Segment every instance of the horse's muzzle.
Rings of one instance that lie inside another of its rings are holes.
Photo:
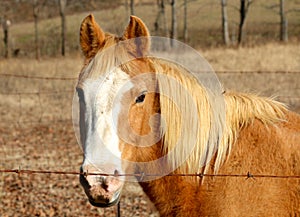
[[[114,200],[110,202],[102,201],[104,202],[95,202],[94,200],[90,199],[89,200],[89,201],[93,206],[103,208],[110,207],[115,205],[119,202],[120,198],[120,194],[118,194]]]
[[[80,175],[80,182],[83,187],[86,194],[88,198],[90,203],[94,206],[99,207],[109,207],[114,205],[119,202],[120,197],[121,189],[122,191],[123,182],[116,177],[106,176],[106,177],[95,175],[87,175],[89,176]]]

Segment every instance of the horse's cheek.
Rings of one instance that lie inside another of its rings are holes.
[[[145,107],[146,106],[141,106],[135,105],[130,109],[129,118],[129,124],[131,129],[136,135],[141,136],[146,135],[151,131],[151,127],[149,125],[149,115],[146,110]]]

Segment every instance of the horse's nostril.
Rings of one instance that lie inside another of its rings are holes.
[[[106,190],[108,190],[109,185],[108,184],[107,182],[102,182],[104,183],[101,183],[102,188]]]
[[[107,177],[100,176],[96,179],[101,183],[104,183],[106,178]]]

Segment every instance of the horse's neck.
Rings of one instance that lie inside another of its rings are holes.
[[[154,204],[161,216],[186,216],[187,214],[190,216],[198,216],[200,212],[200,208],[201,198],[197,189],[198,185],[197,183],[190,182],[184,181],[183,177],[163,177],[159,179],[148,182],[139,183],[149,198]]]
[[[253,190],[253,181],[245,182],[244,178],[228,177],[223,178],[217,177],[205,177],[203,182],[197,178],[194,182],[187,177],[169,176],[152,181],[140,183],[144,191],[159,211],[161,216],[221,216],[230,216],[234,208],[239,204],[239,209],[235,210],[236,216],[243,215],[246,211],[253,210],[253,215],[258,216],[265,212],[266,207],[280,210],[281,214],[289,209],[288,207],[290,198],[295,198],[295,195],[300,193],[295,188],[295,182],[282,182],[266,179],[259,180],[260,184],[256,186],[260,191],[260,196],[264,198],[260,203],[256,203],[252,193],[247,193]],[[219,173],[222,174],[246,174],[247,170],[254,174],[270,174],[299,175],[300,171],[299,167],[300,153],[299,143],[300,137],[300,116],[291,112],[286,112],[286,121],[277,123],[276,126],[269,125],[269,127],[258,119],[255,119],[251,124],[239,130],[239,136],[233,148],[230,157],[221,167]],[[273,197],[277,193],[283,197],[286,198],[279,208],[269,202],[270,199],[268,189],[270,186],[275,189]],[[207,173],[212,174],[213,172],[214,160],[208,166]],[[243,200],[252,202],[249,204],[245,202],[240,204],[237,199],[241,197],[243,195]],[[273,209],[268,209],[271,213]]]
[[[284,162],[289,162],[291,157],[295,158],[296,166],[300,159],[299,142],[300,116],[286,110],[281,104],[271,100],[249,95],[229,94],[225,96],[227,107],[230,113],[226,124],[229,129],[235,128],[236,134],[236,138],[234,146],[231,151],[230,157],[221,167],[219,173],[224,174],[242,174],[248,171],[254,174],[266,173],[282,174],[297,175],[300,171],[298,167]],[[140,183],[144,191],[159,211],[161,216],[191,216],[208,215],[219,216],[221,212],[226,214],[225,216],[232,214],[232,207],[238,202],[234,199],[247,192],[252,190],[253,185],[249,185],[239,188],[244,184],[244,179],[226,178],[215,178],[205,177],[203,182],[200,180],[193,182],[186,177],[170,176],[147,182]],[[255,210],[256,206],[260,208],[256,213],[258,214],[264,210],[265,206],[272,207],[266,198],[266,204],[252,204],[251,209]],[[227,198],[231,199],[232,204],[225,204],[227,208],[224,213],[224,195],[231,195]],[[236,212],[242,214],[244,210],[249,210],[249,204],[246,203]],[[209,164],[207,173],[213,173],[214,161]],[[288,191],[289,186],[284,183],[278,188]],[[248,198],[244,200],[253,201],[252,194],[247,194]],[[269,180],[261,190],[267,189],[269,184]],[[279,161],[281,163],[279,167],[274,167]],[[281,121],[284,117],[285,121]]]

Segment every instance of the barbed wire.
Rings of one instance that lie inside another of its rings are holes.
[[[36,96],[43,95],[47,95],[64,94],[74,94],[75,89],[73,90],[69,90],[53,91],[49,91],[31,92],[0,92],[0,95],[16,95],[14,96],[23,95],[38,95]],[[286,98],[300,98],[300,96],[293,96],[279,95],[275,97]],[[300,90],[300,88],[292,88],[289,90]]]
[[[16,121],[12,121],[6,120],[8,121],[2,121],[0,122],[0,126],[2,125],[6,125],[7,127],[7,124],[16,125],[34,124],[38,125],[39,124],[45,124],[58,125],[65,124],[67,123],[72,124],[73,120],[71,119],[60,119],[50,120],[44,119],[46,120],[36,120],[38,121],[27,120],[21,121],[23,120]]]
[[[280,70],[216,70],[213,72],[218,73],[225,73],[223,74],[230,73],[242,73],[240,74],[247,73],[253,73],[260,74],[267,73],[284,74],[295,74],[300,73],[300,71],[286,70],[288,71]]]
[[[288,70],[287,71],[281,70],[214,70],[215,73],[256,73],[260,74],[261,73],[268,73],[285,74],[296,73],[294,74],[300,73],[300,71]],[[75,77],[51,77],[41,76],[29,75],[25,75],[6,73],[0,73],[0,76],[3,77],[13,77],[29,79],[51,80],[76,80],[79,78]],[[200,70],[199,72],[201,72]]]
[[[48,90],[50,91],[44,91],[28,92],[0,92],[0,95],[48,95],[61,94],[74,93],[74,90],[70,90],[52,91]]]
[[[215,73],[224,74],[232,73],[237,74],[247,74],[251,73],[262,74],[266,73],[285,74],[295,74],[299,73],[300,75],[300,71],[294,71],[290,70],[286,71],[280,70],[273,70],[275,71],[269,70],[216,70]],[[69,89],[67,90],[50,90],[44,91],[24,92],[7,92],[9,91],[4,92],[0,92],[0,95],[52,95],[59,94],[74,93],[74,89]],[[0,73],[0,76],[9,77],[14,77],[30,79],[51,80],[74,80],[78,78],[64,77],[46,77],[42,76],[26,75],[13,74],[5,73]],[[297,90],[300,88],[293,88],[293,90]],[[283,96],[285,97],[290,98],[292,97],[290,96]],[[295,97],[293,96],[292,98],[299,98],[300,96],[299,97]]]
[[[75,80],[79,78],[75,77],[49,77],[41,76],[27,75],[23,75],[7,73],[0,73],[0,76],[3,77],[13,77],[29,79],[33,79],[50,80]]]
[[[207,177],[228,177],[247,178],[245,179],[254,178],[268,178],[291,179],[300,179],[300,175],[280,175],[258,174],[253,174],[248,171],[246,174],[218,174],[196,173],[182,173],[160,174],[155,174],[137,173],[119,174],[97,173],[84,172],[70,171],[64,171],[42,170],[32,170],[24,169],[18,168],[20,169],[0,169],[0,173],[15,173],[20,175],[21,174],[44,174],[67,175],[72,175],[95,176],[103,176],[126,177],[137,177],[139,181],[141,181],[146,177],[160,177],[164,176],[173,177],[200,177],[198,178]]]

